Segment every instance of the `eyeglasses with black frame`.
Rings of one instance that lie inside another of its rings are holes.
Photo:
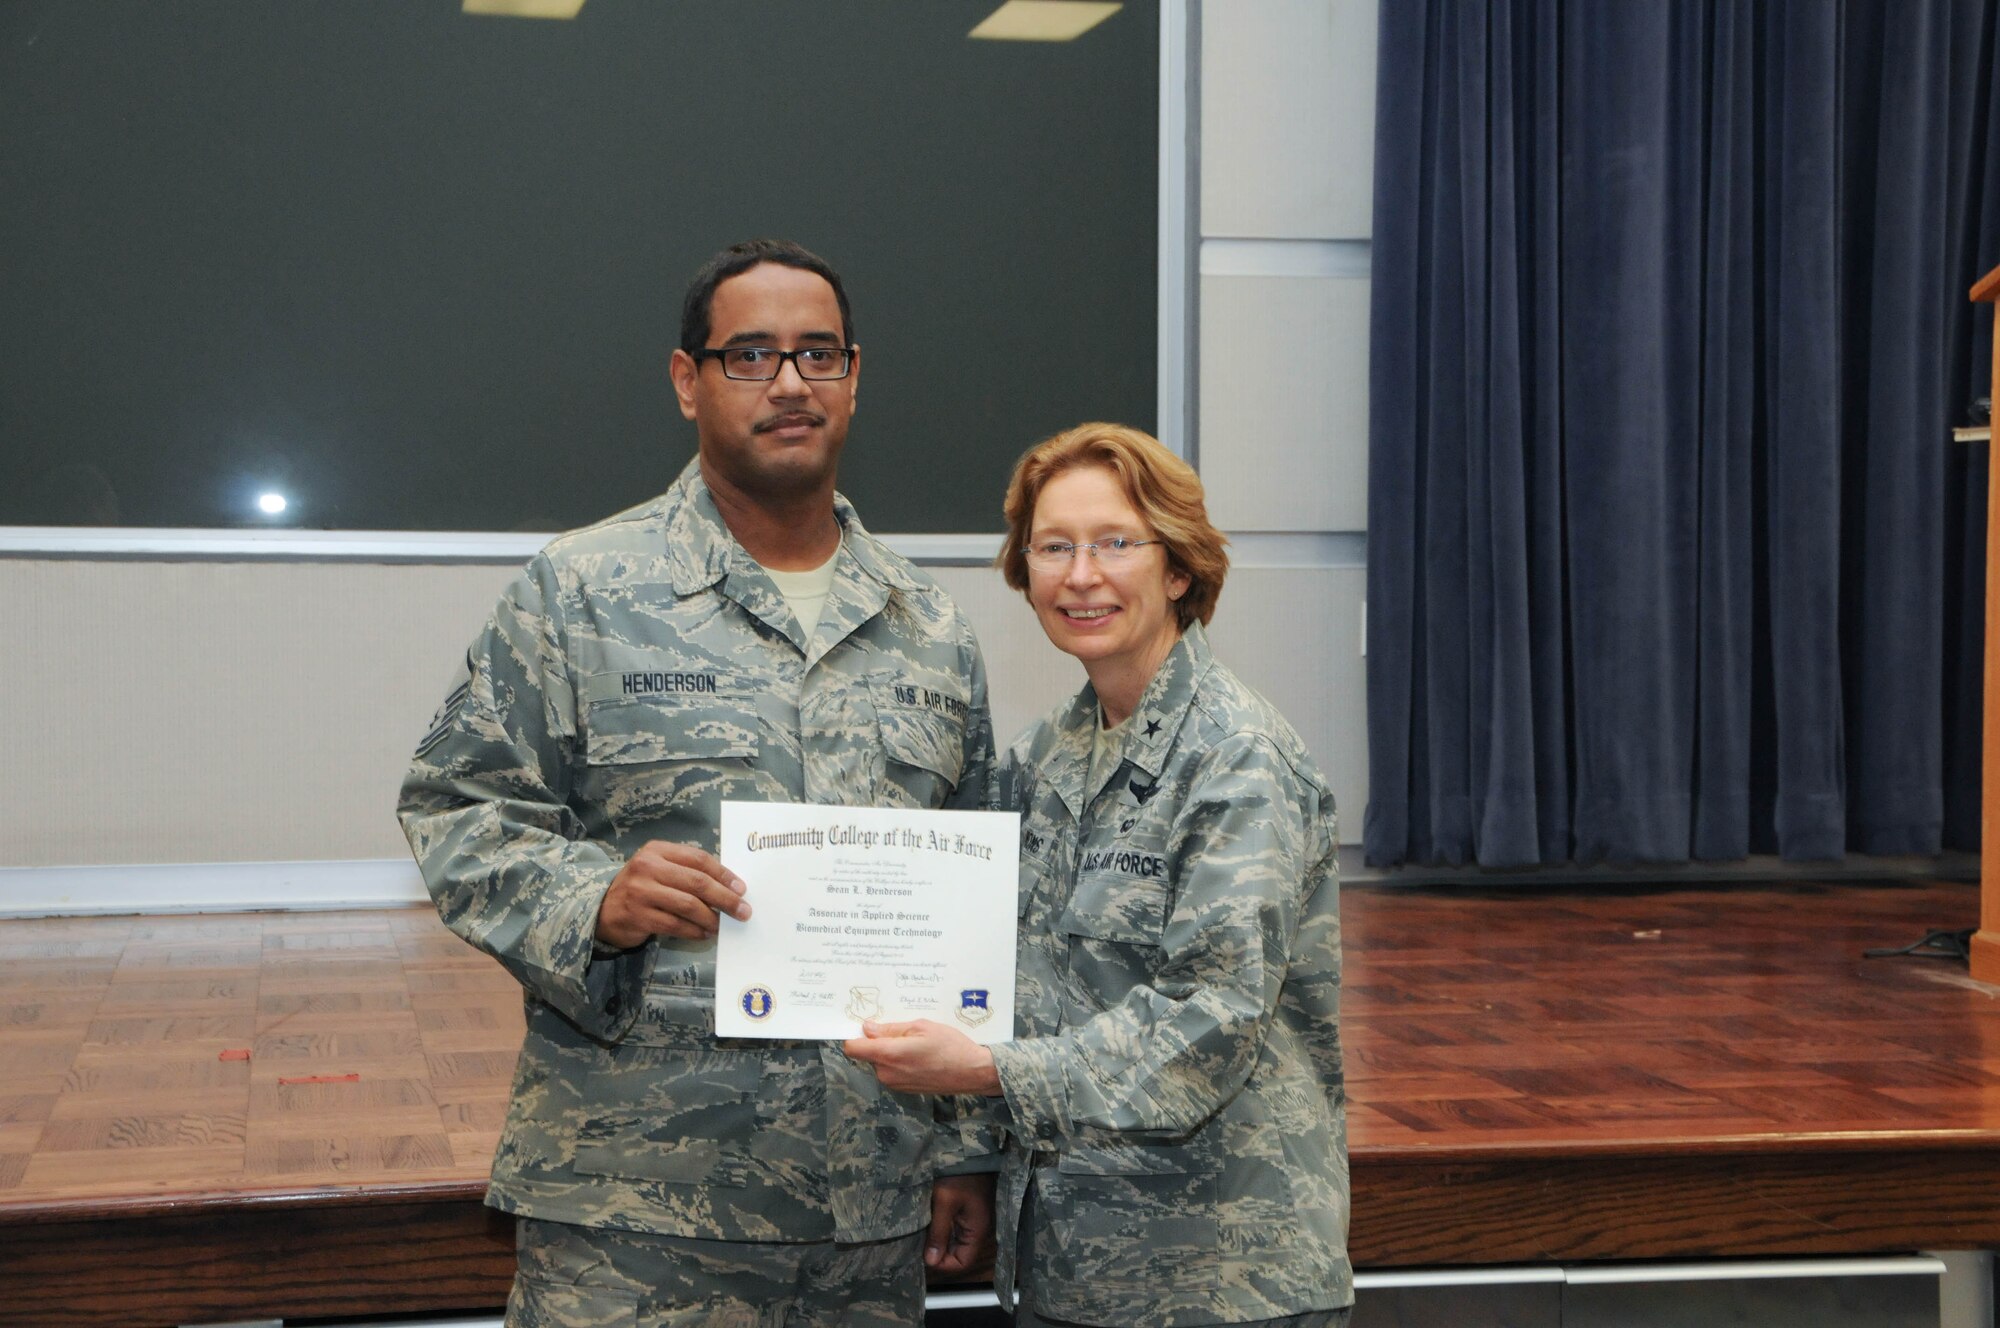
[[[1069,567],[1078,550],[1087,550],[1092,558],[1103,564],[1114,566],[1129,561],[1143,547],[1165,544],[1160,539],[1139,539],[1117,536],[1091,542],[1043,541],[1027,545],[1021,550],[1031,566],[1041,570],[1057,570]]]
[[[734,346],[721,348],[703,348],[688,352],[697,362],[719,360],[726,378],[742,381],[771,381],[778,377],[787,361],[792,363],[801,378],[810,381],[843,380],[851,371],[854,347],[806,346],[787,351],[757,346]]]

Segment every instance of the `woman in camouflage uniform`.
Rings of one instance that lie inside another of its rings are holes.
[[[846,1047],[894,1089],[986,1095],[1009,1143],[996,1212],[1002,1236],[997,1286],[1020,1293],[1018,1323],[1339,1325],[1354,1297],[1345,1247],[1349,1192],[1337,1006],[1340,962],[1332,795],[1295,732],[1273,708],[1212,657],[1204,633],[1229,564],[1193,470],[1144,433],[1117,425],[1085,424],[1039,444],[1018,463],[1005,498],[1009,537],[998,561],[1010,585],[1022,590],[1054,645],[1082,661],[1088,684],[1016,742],[1002,766],[1002,805],[1023,815],[1016,1041],[987,1048],[934,1021],[874,1025]]]

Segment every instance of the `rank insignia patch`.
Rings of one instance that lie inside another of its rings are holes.
[[[415,756],[422,757],[428,755],[449,733],[469,694],[470,680],[459,684],[445,700],[434,717],[432,726],[417,745]]]

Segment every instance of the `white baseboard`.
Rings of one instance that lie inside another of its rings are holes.
[[[430,901],[414,862],[407,859],[253,862],[0,868],[0,917],[149,913],[185,913],[394,907]]]

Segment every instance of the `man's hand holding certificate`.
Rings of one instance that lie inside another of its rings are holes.
[[[716,1031],[720,1037],[833,1040],[854,1037],[864,1020],[897,1021],[925,1018],[960,1028],[981,1044],[1012,1038],[1019,819],[1016,813],[910,810],[771,803],[723,802],[720,823],[721,861],[744,880],[754,911],[747,923],[723,916],[717,942]]]

